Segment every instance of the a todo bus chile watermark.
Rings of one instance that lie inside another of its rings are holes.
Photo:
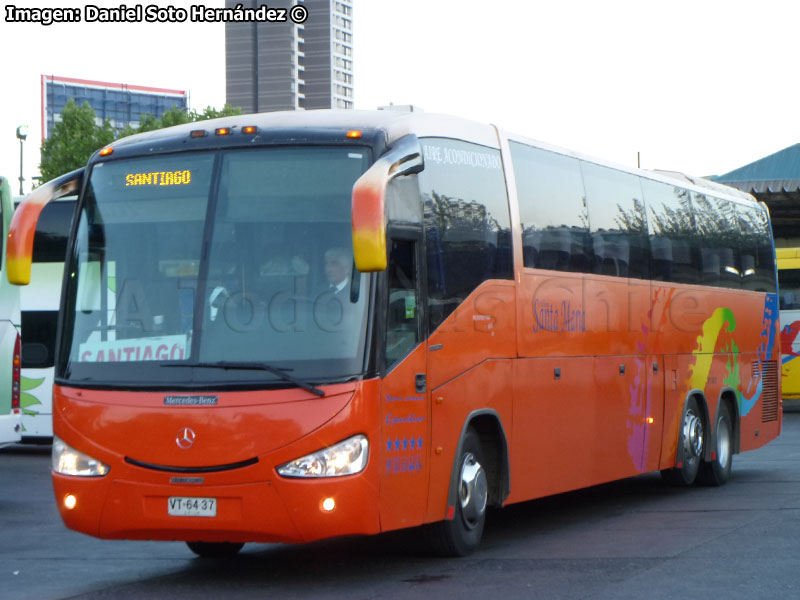
[[[165,6],[154,4],[122,4],[112,7],[89,4],[79,7],[66,7],[50,8],[5,6],[5,23],[34,23],[46,26],[63,23],[183,23],[187,22],[204,23],[228,23],[245,22],[282,23],[291,22],[297,24],[303,24],[308,19],[308,10],[304,5],[297,4],[289,8],[273,8],[266,3],[254,8],[247,8],[241,3],[232,8],[210,7],[202,4],[192,5],[188,8],[177,7],[170,4]]]

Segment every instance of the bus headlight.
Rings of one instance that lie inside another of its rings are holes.
[[[298,477],[311,478],[334,477],[354,474],[363,470],[367,464],[368,454],[368,442],[365,435],[357,435],[332,446],[302,457],[280,466],[277,469],[278,473],[285,477]]]
[[[52,467],[55,472],[66,475],[92,477],[97,477],[106,475],[109,470],[109,466],[85,454],[74,449],[54,435],[52,449]]]

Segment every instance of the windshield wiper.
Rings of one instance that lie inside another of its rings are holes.
[[[265,363],[249,362],[227,362],[205,363],[179,363],[161,363],[162,367],[204,368],[211,369],[215,368],[226,370],[252,370],[265,371],[279,377],[288,382],[293,384],[298,387],[306,390],[320,397],[325,396],[325,392],[321,389],[290,375],[285,372],[292,369],[279,368]]]

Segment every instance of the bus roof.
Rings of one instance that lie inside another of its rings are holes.
[[[110,144],[111,148],[143,154],[191,149],[192,145],[204,150],[219,146],[232,147],[251,146],[257,142],[269,143],[273,137],[282,141],[298,141],[324,135],[329,143],[339,131],[363,130],[365,137],[379,137],[384,144],[388,145],[412,132],[419,137],[442,137],[462,140],[497,149],[501,147],[498,135],[517,141],[651,179],[674,184],[679,182],[680,186],[702,194],[711,194],[744,204],[765,206],[750,195],[735,188],[696,177],[689,177],[681,173],[641,169],[617,164],[526,137],[517,135],[491,125],[447,115],[419,111],[387,110],[374,111],[325,109],[306,111],[284,111],[238,115],[190,123],[129,136]],[[256,126],[259,132],[256,138],[241,135],[237,132],[245,126]],[[223,140],[213,134],[217,128],[228,128],[233,132]],[[205,137],[190,141],[190,133],[201,130],[206,132]]]
[[[275,130],[316,131],[334,131],[363,130],[384,132],[386,145],[412,132],[419,136],[432,135],[458,138],[495,148],[499,148],[496,130],[492,126],[456,117],[420,112],[406,112],[391,110],[368,111],[331,109],[307,111],[284,111],[267,113],[238,115],[196,122],[130,136],[110,144],[111,148],[121,148],[135,144],[156,142],[176,139],[187,140],[192,131],[204,130],[212,134],[216,128],[240,128],[246,126],[255,126],[261,131]]]

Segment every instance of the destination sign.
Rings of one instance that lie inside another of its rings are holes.
[[[135,186],[169,186],[186,185],[191,183],[191,170],[179,170],[177,171],[167,171],[139,173],[129,173],[125,175],[126,187]]]

